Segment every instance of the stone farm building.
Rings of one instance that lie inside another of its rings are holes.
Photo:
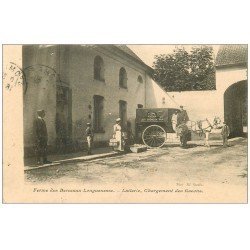
[[[32,131],[33,121],[36,116],[36,111],[42,109],[46,111],[46,119],[48,134],[48,141],[49,149],[52,150],[61,143],[69,145],[69,148],[81,149],[84,142],[84,135],[87,122],[91,122],[95,132],[95,143],[100,144],[107,143],[112,136],[113,128],[116,118],[121,117],[124,126],[127,121],[131,122],[133,131],[134,129],[135,116],[137,107],[157,107],[158,103],[158,99],[162,99],[166,94],[151,78],[152,69],[148,66],[134,53],[126,45],[23,45],[23,67],[27,82],[24,94],[24,133],[25,155],[32,153],[33,139],[33,135]]]
[[[33,140],[32,126],[37,110],[42,109],[46,110],[46,120],[49,137],[48,143],[50,150],[55,150],[58,145],[58,139],[72,149],[82,149],[84,142],[84,134],[87,122],[91,122],[95,132],[95,144],[106,144],[112,136],[113,128],[116,118],[121,117],[123,124],[129,121],[135,130],[135,116],[137,107],[156,108],[178,108],[182,104],[188,112],[190,119],[195,121],[207,118],[211,120],[217,115],[230,126],[232,136],[239,136],[246,135],[247,129],[247,45],[221,45],[216,58],[216,89],[203,91],[166,92],[151,79],[152,69],[143,62],[134,52],[124,45],[24,45],[23,50],[23,67],[27,83],[24,94],[24,134],[25,154],[27,155],[32,152]]]

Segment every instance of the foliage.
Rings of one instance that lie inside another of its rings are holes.
[[[210,90],[215,89],[215,68],[213,58],[213,48],[208,46],[202,46],[198,47],[194,47],[188,52],[183,48],[177,48],[170,54],[163,54],[155,56],[155,60],[153,65],[154,71],[154,78],[165,90],[170,91],[179,91],[202,90]]]

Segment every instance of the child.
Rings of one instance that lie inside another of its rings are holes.
[[[92,153],[92,149],[93,139],[94,135],[92,130],[91,125],[90,123],[87,123],[86,135],[87,137],[88,151],[87,150],[88,155],[91,155]]]

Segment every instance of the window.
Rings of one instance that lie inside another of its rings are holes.
[[[102,81],[105,81],[104,76],[104,64],[103,60],[100,56],[96,56],[94,60],[94,79]]]
[[[144,107],[143,106],[142,104],[137,104],[137,108],[139,109]]]
[[[94,119],[93,123],[94,131],[97,132],[104,132],[103,125],[103,109],[104,97],[96,95],[94,97]]]
[[[123,67],[120,69],[119,76],[119,86],[122,88],[127,88],[127,75],[126,71]]]
[[[125,101],[120,100],[119,103],[119,115],[121,119],[121,125],[123,129],[126,129],[127,123],[127,102]]]
[[[137,80],[139,83],[143,83],[143,80],[141,75],[139,75]]]

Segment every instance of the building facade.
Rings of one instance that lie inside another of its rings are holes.
[[[98,144],[106,143],[112,136],[113,128],[116,118],[121,117],[124,128],[127,122],[130,122],[134,131],[135,114],[138,107],[148,107],[147,103],[152,106],[157,98],[153,93],[149,92],[152,87],[157,84],[153,82],[150,76],[152,69],[149,67],[127,47],[123,45],[42,45],[27,45],[23,47],[23,67],[26,79],[26,87],[24,93],[24,140],[26,155],[32,152],[33,140],[33,121],[36,116],[36,110],[44,109],[46,113],[46,119],[48,134],[48,144],[51,149],[58,147],[81,148],[84,143],[85,139],[84,135],[87,122],[91,122],[95,132],[95,143]]]

